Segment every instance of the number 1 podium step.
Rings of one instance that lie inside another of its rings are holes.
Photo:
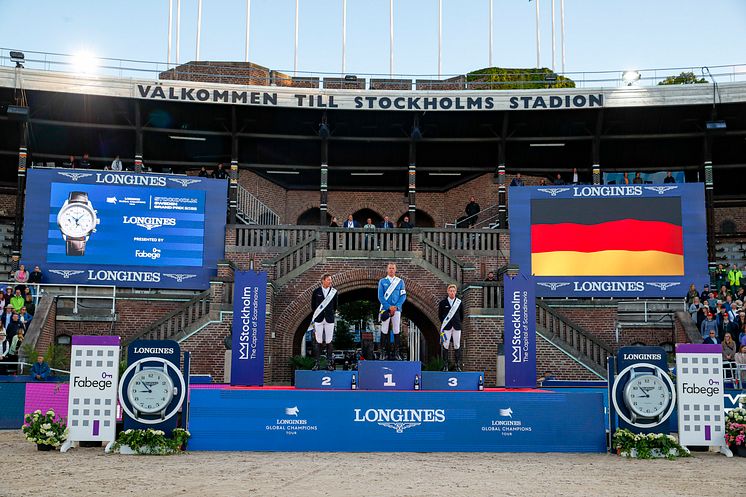
[[[358,363],[359,381],[359,388],[362,390],[398,390],[411,391],[419,389],[421,380],[421,363],[417,361],[362,361]]]

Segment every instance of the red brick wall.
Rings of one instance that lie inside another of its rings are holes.
[[[714,219],[715,225],[714,227],[715,233],[720,233],[720,226],[723,221],[728,220],[733,221],[737,227],[735,231],[741,233],[746,232],[746,208],[740,207],[720,207],[714,209]]]
[[[582,366],[569,357],[562,351],[549,343],[542,338],[537,336],[537,377],[541,376],[546,371],[551,371],[557,380],[597,380],[600,378]]]
[[[223,342],[225,337],[230,335],[232,314],[225,314],[222,322],[208,325],[199,332],[186,339],[180,344],[183,352],[187,351],[191,353],[191,374],[208,374],[212,376],[214,382],[222,382],[224,373],[224,354],[225,348]]]
[[[556,313],[569,320],[570,322],[578,325],[595,336],[608,346],[615,350],[619,346],[616,343],[615,332],[617,321],[617,306],[611,307],[606,306],[592,307],[558,306],[553,303],[549,305]]]
[[[15,216],[16,210],[16,195],[8,194],[0,194],[0,217],[11,217]]]

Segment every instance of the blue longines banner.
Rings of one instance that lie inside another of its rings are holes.
[[[264,384],[264,347],[266,320],[266,302],[267,272],[240,271],[235,273],[234,294],[234,308],[232,328],[231,385],[259,386]]]
[[[534,285],[533,278],[520,274],[512,278],[505,274],[504,279],[504,317],[505,387],[536,387],[536,329]]]
[[[227,181],[184,176],[84,170],[30,169],[28,173],[23,239],[24,261],[28,266],[39,265],[45,270],[45,282],[79,284],[106,284],[126,287],[151,288],[205,289],[209,287],[209,278],[217,273],[217,261],[224,257]]]
[[[579,185],[527,187],[513,187],[509,189],[511,260],[535,279],[537,297],[655,297],[682,298],[691,282],[699,288],[708,282],[705,208],[703,183],[682,184],[668,183],[656,185]]]
[[[604,452],[606,447],[602,393],[508,392],[417,392],[252,390],[228,389],[195,389],[191,390],[190,450],[251,451],[417,451],[574,452]]]

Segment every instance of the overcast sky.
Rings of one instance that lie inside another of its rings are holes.
[[[705,65],[746,64],[746,0],[565,0],[566,50],[566,71],[620,70],[642,68],[699,67]],[[0,0],[0,47],[72,54],[82,50],[103,57],[165,61],[167,54],[168,0]],[[488,66],[489,0],[443,0],[443,74],[459,74]],[[406,74],[437,74],[437,0],[394,0],[395,22],[395,72]],[[347,73],[389,73],[389,0],[347,0]],[[300,0],[298,70],[302,71],[340,73],[341,69],[341,0]],[[250,60],[277,70],[292,71],[295,0],[252,0]],[[494,0],[493,65],[504,67],[534,67],[536,63],[535,26],[535,3],[524,0]],[[246,0],[203,0],[202,60],[244,60]],[[197,0],[182,0],[180,62],[195,59]],[[541,0],[541,66],[551,67],[551,0]],[[560,0],[556,0],[556,71],[560,71]]]

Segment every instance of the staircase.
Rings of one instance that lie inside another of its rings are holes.
[[[124,345],[125,346],[138,339],[151,340],[179,340],[185,338],[214,320],[210,313],[211,307],[211,292],[207,290],[199,294],[144,330],[129,338]]]
[[[243,224],[276,225],[280,224],[280,216],[262,202],[255,196],[239,184],[237,187],[237,211],[236,216]]]
[[[549,306],[538,300],[536,306],[536,327],[537,334],[564,352],[581,365],[590,371],[603,378],[607,378],[607,358],[613,353],[611,348],[579,326],[558,315]]]

